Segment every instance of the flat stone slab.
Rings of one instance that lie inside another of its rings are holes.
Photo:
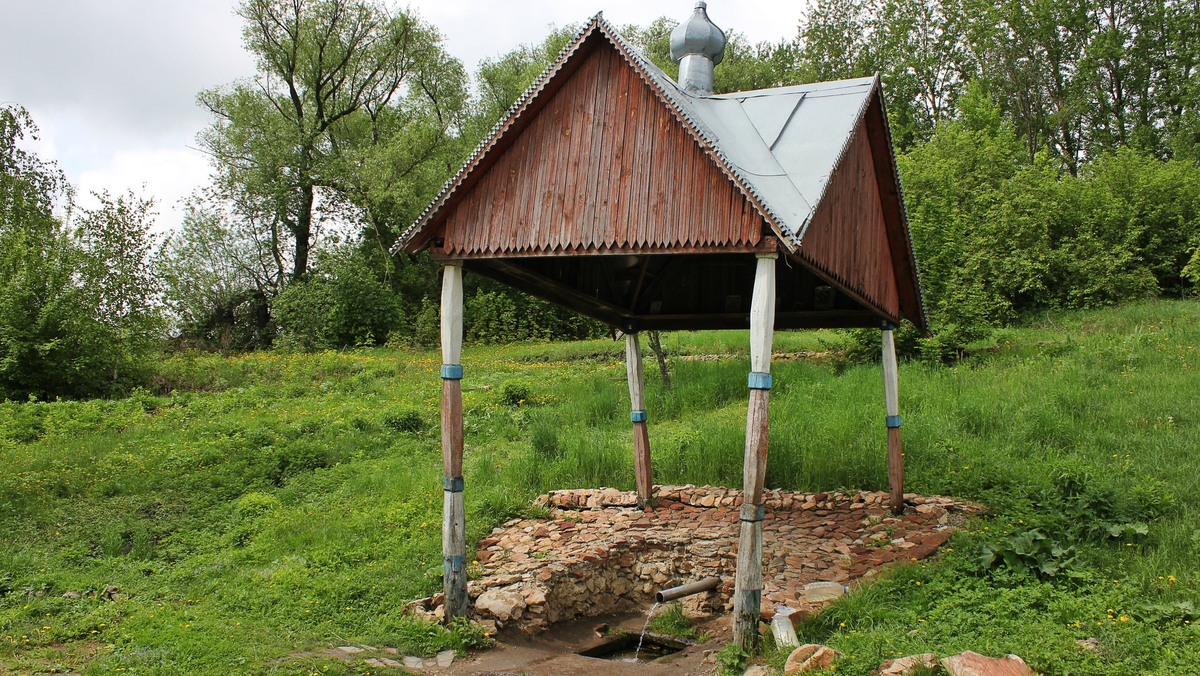
[[[685,598],[685,609],[698,615],[732,609],[741,491],[721,487],[657,486],[651,508],[638,509],[636,493],[605,489],[555,491],[540,497],[536,503],[551,509],[551,519],[511,519],[479,542],[476,558],[484,574],[468,586],[473,600],[490,591],[485,606],[494,607],[496,597],[507,599],[501,616],[476,608],[476,617],[496,620],[504,627],[538,631],[555,622],[648,605],[657,590],[715,575],[723,582],[714,592]],[[836,597],[832,594],[806,594],[805,586],[818,581],[847,585],[875,574],[882,567],[921,560],[933,555],[952,533],[951,512],[976,512],[980,506],[943,497],[906,494],[907,510],[903,517],[893,517],[888,510],[886,492],[809,494],[775,490],[766,492],[763,546],[763,608],[771,613],[779,605],[813,612]]]

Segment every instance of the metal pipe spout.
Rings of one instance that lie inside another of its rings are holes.
[[[714,577],[709,577],[696,582],[658,591],[655,595],[655,599],[656,603],[662,603],[713,589],[721,584],[720,578]]]

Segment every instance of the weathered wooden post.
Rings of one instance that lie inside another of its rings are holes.
[[[743,503],[740,508],[740,533],[734,603],[734,642],[746,651],[756,645],[761,611],[763,491],[768,448],[770,368],[775,308],[775,253],[757,254],[758,259],[750,314],[751,370],[748,383],[750,390],[747,420],[744,465]]]
[[[652,470],[647,425],[647,413],[644,400],[644,376],[642,356],[640,348],[639,334],[635,332],[625,333],[627,372],[627,376],[631,401],[631,421],[633,425],[635,477],[639,504],[643,508],[652,497]]]
[[[898,409],[898,374],[893,333],[895,325],[885,320],[882,324],[882,365],[886,412],[888,474],[890,491],[890,502],[893,513],[898,514],[902,513],[904,508],[903,487],[904,469],[900,430],[901,420]]]
[[[463,457],[463,421],[461,383],[463,372],[461,362],[463,294],[462,261],[450,261],[445,264],[441,304],[441,342],[443,361],[441,369],[442,382],[441,427],[444,470],[443,548],[444,572],[445,614],[447,619],[466,616],[468,602],[467,589],[465,526],[465,513],[463,495],[464,483],[462,475]]]

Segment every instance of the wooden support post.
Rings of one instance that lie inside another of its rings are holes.
[[[635,475],[639,506],[644,507],[652,496],[652,468],[647,426],[647,413],[644,400],[644,376],[642,354],[640,348],[639,333],[625,333],[627,372],[631,403],[631,421],[633,425],[634,441],[634,457]]]
[[[734,613],[734,641],[741,649],[750,650],[757,644],[761,611],[763,491],[768,450],[770,367],[775,309],[775,261],[777,253],[757,254],[758,260],[750,314],[751,332],[751,372],[749,378],[750,395],[748,408],[744,465],[743,503],[740,509],[740,535],[735,586]]]
[[[444,472],[443,546],[445,613],[446,619],[465,616],[468,608],[466,559],[464,485],[462,474],[463,458],[463,419],[461,385],[463,374],[461,363],[463,296],[462,261],[449,261],[445,264],[441,305],[441,342],[443,361],[441,370],[442,380],[441,425]]]
[[[890,492],[890,503],[893,513],[898,515],[902,513],[904,508],[903,487],[904,479],[903,456],[900,431],[900,417],[898,407],[898,374],[893,333],[894,325],[885,321],[882,326],[882,364],[886,412],[888,473]]]

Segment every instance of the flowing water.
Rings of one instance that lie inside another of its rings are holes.
[[[633,658],[627,661],[636,662],[639,654],[641,650],[647,628],[649,623],[653,616],[655,610],[659,604],[656,602],[649,611],[640,636],[637,648],[635,651]]]

